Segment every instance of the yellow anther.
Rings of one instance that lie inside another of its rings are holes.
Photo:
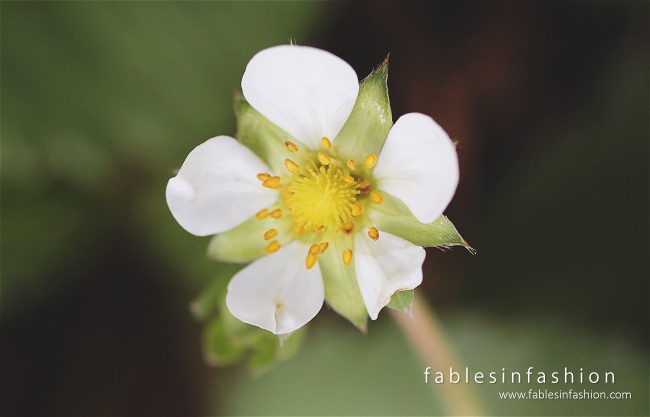
[[[264,233],[263,238],[264,236],[264,240],[269,240],[277,236],[278,235],[278,231],[275,229],[273,228]]]
[[[344,175],[342,178],[346,183],[351,184],[355,182],[355,180],[352,176],[348,175]]]
[[[296,163],[289,159],[285,159],[284,164],[287,170],[291,173],[297,172],[300,168],[299,167]]]
[[[257,174],[257,178],[261,181],[265,181],[267,179],[272,177],[269,174],[265,173],[259,173],[261,174]]]
[[[356,203],[355,203],[351,205],[351,212],[353,216],[357,216],[361,215],[362,211],[362,206]]]
[[[349,266],[351,264],[353,257],[353,251],[350,249],[346,249],[342,254],[342,259],[345,265],[345,266]]]
[[[294,223],[293,228],[294,232],[299,235],[304,233],[305,231],[303,225],[302,225],[298,223]]]
[[[379,204],[383,203],[383,198],[381,194],[375,191],[371,193],[371,201],[376,204]]]
[[[371,168],[374,167],[377,161],[377,156],[374,154],[369,154],[364,160],[364,164],[367,168]]]
[[[368,232],[368,236],[372,239],[376,241],[379,237],[379,232],[375,227],[371,227]]]
[[[262,185],[267,188],[278,190],[282,188],[281,180],[279,176],[274,176],[268,178],[264,180],[263,181]]]
[[[285,199],[291,197],[292,194],[291,193],[288,189],[289,188],[284,188],[281,192],[282,194]]]
[[[309,250],[308,254],[311,255],[317,255],[318,253],[318,249],[319,245],[317,244],[312,244]]]
[[[262,220],[268,217],[269,214],[268,209],[263,209],[255,215],[255,218],[258,220]]]
[[[318,152],[317,157],[321,164],[325,165],[329,165],[331,161],[328,155],[323,152]]]
[[[276,241],[272,241],[265,249],[265,253],[267,254],[271,254],[276,252],[281,248],[281,244]]]
[[[282,217],[282,213],[281,209],[276,209],[269,213],[269,216],[275,219],[278,219]]]
[[[354,230],[354,225],[351,221],[347,221],[349,222],[344,223],[342,227],[341,226],[341,231],[347,236],[351,235]]]
[[[318,257],[317,253],[316,255],[308,254],[306,258],[306,268],[308,269],[310,269],[316,264]]]
[[[323,137],[321,140],[321,144],[324,148],[329,149],[331,148],[331,142],[327,137]]]
[[[317,225],[312,228],[314,229],[312,229],[314,233],[318,233],[323,230],[324,226],[324,225],[320,224],[322,225]]]
[[[293,143],[289,141],[288,141],[284,143],[285,147],[291,152],[295,152],[298,151],[298,147]]]
[[[347,161],[347,167],[351,170],[355,170],[356,166],[356,164],[355,160],[351,159]]]
[[[318,252],[319,254],[323,254],[325,252],[329,245],[328,242],[322,242],[322,243],[318,245]]]

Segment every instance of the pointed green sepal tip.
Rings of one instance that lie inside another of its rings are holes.
[[[385,193],[383,204],[375,206],[373,211],[368,214],[370,221],[380,230],[400,237],[420,246],[446,248],[454,246],[464,246],[472,253],[476,252],[463,238],[449,219],[443,215],[439,216],[435,221],[427,224],[419,222],[404,203],[397,198]]]
[[[341,157],[348,159],[362,160],[369,154],[379,155],[384,143],[393,124],[387,84],[388,72],[388,57],[382,64],[366,78],[362,81],[359,87],[359,93],[351,114],[335,140],[337,151]]]
[[[390,301],[387,305],[387,307],[398,312],[406,315],[411,317],[411,313],[414,295],[414,290],[406,290],[402,291],[399,291],[393,294]]]

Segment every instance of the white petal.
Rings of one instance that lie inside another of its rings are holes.
[[[253,108],[290,134],[313,149],[319,148],[321,138],[325,136],[332,140],[337,136],[351,112],[357,98],[359,87],[356,73],[346,62],[331,53],[311,47],[291,45],[280,45],[263,50],[256,54],[248,64],[242,79],[242,87],[243,95]]]
[[[442,214],[454,195],[459,179],[458,159],[455,148],[446,132],[430,117],[419,113],[410,113],[401,117],[391,129],[377,162],[374,172],[378,188],[402,200],[421,223],[432,223]]]
[[[311,320],[320,310],[324,300],[324,291],[322,277],[318,265],[308,270],[305,265],[305,259],[310,246],[295,241],[283,247],[277,252],[259,259],[236,274],[229,283],[226,303],[231,313],[241,321],[263,328],[277,334],[291,333]]]
[[[385,232],[381,232],[378,240],[374,241],[367,236],[368,227],[361,232],[355,234],[355,250],[354,257],[357,279],[366,308],[371,319],[376,320],[379,312],[390,300],[395,291],[413,289],[422,282],[422,266],[426,253],[422,247],[414,245],[406,240]]]
[[[173,216],[184,229],[197,236],[211,235],[228,230],[238,225],[278,199],[278,192],[263,187],[256,174],[269,172],[268,167],[251,151],[234,139],[226,136],[218,136],[203,143],[190,152],[177,175],[169,180],[166,191],[166,199]]]

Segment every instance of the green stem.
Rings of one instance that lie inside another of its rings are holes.
[[[445,383],[434,383],[435,372],[441,372],[448,377],[449,368],[461,369],[443,331],[438,318],[425,299],[419,292],[415,291],[411,314],[411,317],[391,310],[392,316],[417,353],[425,368],[431,367],[428,383],[439,395],[444,402],[448,413],[453,415],[478,416],[483,414],[477,400],[472,393],[468,385],[462,382],[453,384],[445,378]]]

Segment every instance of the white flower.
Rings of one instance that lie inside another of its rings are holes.
[[[198,146],[190,153],[178,173],[167,185],[166,198],[173,216],[188,232],[201,236],[217,234],[210,246],[214,256],[225,261],[249,261],[262,256],[232,277],[225,302],[236,318],[278,334],[290,333],[310,321],[320,310],[324,301],[362,328],[368,315],[374,320],[396,291],[412,289],[421,284],[425,250],[418,245],[431,230],[452,198],[458,182],[458,162],[455,149],[447,134],[430,117],[417,113],[404,114],[393,126],[385,84],[386,77],[372,81],[361,95],[356,73],[346,62],[327,52],[310,47],[285,45],[262,50],[251,59],[242,78],[243,97],[239,114],[239,140],[221,135]]]

